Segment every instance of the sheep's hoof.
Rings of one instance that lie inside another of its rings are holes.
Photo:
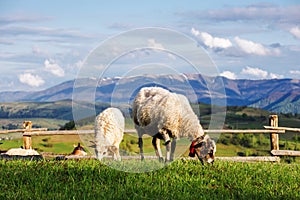
[[[166,159],[165,164],[167,164],[171,163],[171,160],[167,160]]]
[[[164,162],[164,158],[163,157],[159,157],[159,162],[162,163]]]

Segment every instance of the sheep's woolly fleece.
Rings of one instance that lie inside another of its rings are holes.
[[[99,154],[101,154],[107,151],[110,147],[116,148],[117,151],[119,151],[119,145],[121,142],[123,138],[125,123],[124,117],[120,110],[116,108],[108,108],[102,112],[96,117],[95,122],[95,135],[96,153],[99,159]]]
[[[158,87],[145,87],[140,90],[136,97],[134,101],[132,110],[133,112],[133,118],[135,123],[138,127],[143,129],[147,133],[153,135],[159,132],[163,128],[168,130],[172,133],[172,137],[176,136],[178,138],[182,137],[186,137],[192,140],[205,134],[199,122],[198,118],[193,111],[190,105],[188,100],[185,96],[178,94],[170,92],[168,90]]]

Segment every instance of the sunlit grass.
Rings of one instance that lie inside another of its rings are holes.
[[[119,166],[119,170],[124,163],[112,163],[108,166],[96,160],[64,161],[6,161],[2,160],[0,163],[0,189],[1,187],[0,199],[300,199],[299,175],[300,165],[295,164],[253,163],[244,163],[224,162],[218,161],[211,165],[202,166],[199,161],[189,161],[179,160],[157,170],[144,173],[130,173],[114,169],[109,166]],[[142,165],[141,161],[133,160],[127,160],[127,164],[138,169]],[[158,163],[152,160],[145,165],[150,168]]]

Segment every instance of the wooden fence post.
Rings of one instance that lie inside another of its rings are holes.
[[[275,133],[271,133],[270,136],[271,147],[271,151],[274,150],[279,150],[279,135]],[[278,127],[278,116],[276,115],[270,115],[269,118],[269,125],[273,127]]]
[[[24,121],[23,124],[23,128],[25,129],[23,133],[23,148],[26,149],[32,149],[32,144],[31,135],[26,135],[27,130],[28,131],[31,131],[32,126],[32,122],[30,121]]]
[[[26,149],[32,149],[32,143],[31,136],[29,135],[24,135],[23,133],[23,148]]]

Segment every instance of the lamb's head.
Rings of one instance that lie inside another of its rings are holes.
[[[189,155],[190,157],[194,157],[196,154],[197,156],[203,165],[203,162],[212,163],[214,162],[214,160],[216,149],[216,145],[214,141],[207,135],[206,135],[204,136],[199,137],[192,141],[192,143],[190,147],[190,151]]]

